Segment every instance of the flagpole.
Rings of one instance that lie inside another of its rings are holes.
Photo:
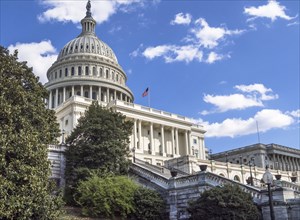
[[[151,91],[149,86],[148,89],[149,87],[148,96],[148,106],[150,109],[150,95]]]

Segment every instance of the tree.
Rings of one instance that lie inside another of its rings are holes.
[[[125,116],[120,113],[101,107],[97,102],[93,102],[85,113],[78,121],[78,125],[67,139],[67,143],[69,146],[66,152],[66,200],[70,203],[75,192],[75,190],[79,180],[84,180],[91,176],[92,173],[97,173],[98,175],[102,175],[106,173],[111,173],[116,175],[125,174],[128,170],[129,163],[128,159],[129,153],[129,136],[131,135],[133,123],[130,121],[126,121]]]
[[[199,198],[195,201],[190,202],[188,209],[191,215],[191,219],[196,219],[219,220],[233,219],[246,220],[255,220],[259,219],[259,213],[257,207],[253,204],[252,198],[250,194],[242,191],[239,186],[235,185],[228,185],[230,184],[219,187],[215,187],[209,190],[203,192]]]
[[[82,211],[83,215],[97,217],[102,217],[113,218],[116,216],[120,216],[126,218],[130,214],[134,212],[134,205],[133,198],[134,192],[138,186],[125,176],[116,176],[98,177],[97,175],[93,175],[93,176],[84,181],[80,181],[77,189],[77,193],[75,197],[76,202],[82,207]]]
[[[50,194],[50,183],[48,179],[50,174],[50,164],[47,158],[48,148],[48,144],[55,142],[58,132],[58,126],[55,121],[54,111],[46,109],[44,99],[48,98],[48,93],[32,72],[32,68],[27,67],[26,62],[18,62],[16,50],[14,55],[10,55],[7,49],[0,46],[0,219],[54,219],[60,214],[59,209],[62,204],[60,198]]]
[[[133,214],[133,218],[137,220],[154,220],[167,219],[166,215],[165,217],[166,204],[161,195],[154,191],[143,187],[140,187],[135,190],[134,195],[134,203],[135,211]]]

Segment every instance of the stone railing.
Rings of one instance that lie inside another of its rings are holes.
[[[169,184],[168,177],[163,176],[162,174],[156,173],[155,173],[139,164],[135,163],[130,166],[130,172],[136,175],[145,179],[150,182],[155,184],[160,187],[166,190],[169,188]]]

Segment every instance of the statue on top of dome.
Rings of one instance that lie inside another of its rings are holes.
[[[91,5],[90,0],[88,0],[86,7],[87,10],[86,15],[87,17],[91,17]]]

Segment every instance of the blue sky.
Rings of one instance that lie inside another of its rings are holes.
[[[92,0],[92,15],[97,22],[96,32],[99,38],[108,44],[114,51],[120,64],[128,75],[128,84],[135,96],[135,103],[148,106],[148,97],[142,98],[143,91],[149,86],[151,107],[186,116],[204,125],[207,130],[206,139],[206,146],[216,152],[258,143],[257,124],[261,143],[275,143],[300,149],[299,126],[300,99],[299,83],[299,1],[221,1],[153,0],[103,1]],[[20,60],[27,60],[43,83],[47,82],[46,71],[55,60],[61,48],[80,33],[80,21],[85,15],[86,1],[55,1],[45,0],[9,1],[1,0],[1,15],[0,44],[12,50],[18,48]]]

